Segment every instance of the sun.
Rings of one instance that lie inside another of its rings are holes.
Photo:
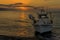
[[[26,11],[30,9],[29,7],[25,7],[21,6],[23,7],[16,7],[16,9],[18,9]]]

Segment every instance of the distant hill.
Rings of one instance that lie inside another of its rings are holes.
[[[0,11],[3,10],[15,10],[15,7],[29,7],[34,9],[35,10],[39,10],[40,11],[42,7],[37,7],[25,5],[22,3],[17,3],[13,4],[7,4],[9,5],[5,4],[0,4]],[[60,9],[55,9],[51,8],[48,10],[46,11],[55,12],[60,12]]]
[[[31,6],[25,5],[22,3],[16,3],[14,4],[7,4],[9,5],[4,4],[0,4],[0,11],[3,10],[1,11],[6,10],[17,10],[14,8],[19,7],[27,7],[34,8]]]
[[[0,4],[0,8],[1,6],[6,7],[4,6],[8,7],[19,6],[20,6],[24,3],[16,3],[14,4],[7,4],[9,5],[5,4]]]

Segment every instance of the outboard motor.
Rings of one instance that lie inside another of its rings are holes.
[[[34,17],[30,14],[29,13],[29,17],[33,22],[34,25],[36,22],[35,17]]]

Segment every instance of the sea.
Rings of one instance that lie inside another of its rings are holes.
[[[32,11],[33,12],[27,11],[0,11],[0,35],[14,36],[18,36],[27,37],[33,37],[34,35],[34,30],[35,32],[33,25],[32,24],[33,22],[29,19],[27,14],[31,14],[30,13],[34,14],[36,13]],[[54,34],[59,35],[56,37],[60,37],[60,30],[59,32],[60,28],[60,13],[55,12],[57,13],[52,12],[53,16],[53,30]],[[26,15],[27,15],[27,16],[26,17]],[[35,16],[36,16],[37,15],[35,15]],[[26,20],[26,18],[27,18],[27,19]]]

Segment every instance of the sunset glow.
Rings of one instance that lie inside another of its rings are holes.
[[[20,15],[20,19],[22,19],[22,20],[26,19],[26,14],[25,13],[21,13]]]
[[[26,4],[28,4],[32,1],[30,0],[20,0],[21,3]]]
[[[20,7],[21,10],[28,10],[28,8],[26,7]]]

